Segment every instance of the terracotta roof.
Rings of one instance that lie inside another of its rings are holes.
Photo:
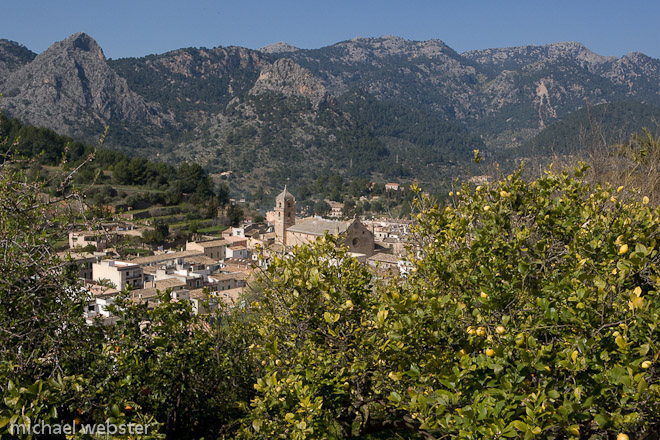
[[[213,275],[211,275],[211,277],[220,281],[225,280],[229,280],[234,279],[239,280],[243,280],[247,279],[248,275],[243,272],[226,273],[222,272],[223,273],[217,273]]]
[[[225,246],[229,244],[229,241],[225,239],[214,239],[216,240],[202,241],[198,242],[194,242],[194,244],[201,246],[203,248],[217,247],[221,246]]]
[[[238,288],[230,289],[223,291],[216,292],[216,296],[223,301],[228,304],[235,303],[244,290],[243,286]]]
[[[189,291],[190,298],[192,299],[203,300],[207,299],[211,296],[210,295],[204,292],[204,288],[197,288],[199,289],[194,289]]]
[[[289,232],[301,233],[310,235],[323,236],[327,232],[330,234],[340,234],[346,231],[348,225],[344,222],[328,220],[317,218],[309,218],[300,223],[290,227],[286,230]]]
[[[198,256],[194,256],[186,259],[187,262],[192,264],[213,265],[217,265],[219,264],[217,260],[211,258],[204,255],[200,255]]]
[[[183,251],[142,257],[136,258],[129,262],[140,265],[145,264],[152,264],[160,262],[165,261],[173,260],[179,258],[183,258],[202,255],[201,251],[191,250]]]
[[[291,201],[295,201],[295,197],[289,192],[287,191],[286,186],[285,186],[284,190],[276,197],[276,201],[282,200],[286,201],[287,200]]]
[[[391,254],[382,253],[378,253],[368,258],[369,261],[374,262],[378,262],[392,264],[397,264],[399,260],[400,259],[396,256]]]
[[[164,279],[155,281],[155,287],[160,290],[164,290],[168,288],[170,288],[186,286],[185,282],[177,278],[168,278]]]
[[[155,288],[145,288],[143,289],[138,289],[131,291],[131,299],[135,301],[141,299],[143,300],[152,298],[157,297],[159,289]]]
[[[99,258],[92,253],[87,253],[85,252],[81,253],[69,250],[61,252],[58,252],[57,255],[64,260],[68,260],[69,255],[74,261],[77,260],[83,260]]]

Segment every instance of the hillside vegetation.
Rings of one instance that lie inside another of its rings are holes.
[[[596,170],[583,164],[526,181],[520,171],[476,188],[463,186],[443,206],[418,192],[410,274],[383,280],[352,258],[329,237],[275,260],[235,307],[227,307],[216,316],[194,315],[187,301],[174,302],[166,292],[154,308],[120,299],[114,311],[120,320],[110,327],[84,325],[82,307],[88,297],[73,274],[53,253],[47,234],[76,220],[77,213],[66,209],[65,200],[77,197],[68,182],[59,189],[60,202],[41,200],[39,183],[30,184],[16,161],[7,157],[0,168],[0,272],[0,431],[4,436],[15,423],[71,421],[83,423],[149,423],[152,428],[143,438],[297,438],[609,438],[624,432],[630,438],[644,438],[660,429],[658,265],[658,232],[660,225],[657,196],[638,184],[659,177],[654,165],[659,141],[648,132],[611,151],[626,155],[628,167],[610,170],[607,180],[628,179],[623,187],[604,184]]]

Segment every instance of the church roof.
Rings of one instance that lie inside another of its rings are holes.
[[[287,191],[286,186],[285,186],[284,190],[276,197],[276,201],[281,201],[279,200],[288,201],[295,201],[295,197],[289,192]]]
[[[346,230],[348,225],[344,222],[339,221],[327,220],[319,218],[310,218],[303,221],[288,228],[287,231],[311,235],[322,236],[327,232],[334,235],[343,234]]]

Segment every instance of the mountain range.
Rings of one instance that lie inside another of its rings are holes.
[[[544,138],[556,143],[575,142],[575,136],[556,134],[585,129],[585,109],[600,107],[602,115],[628,108],[626,126],[633,130],[656,123],[660,112],[660,60],[635,52],[619,57],[597,55],[580,43],[568,42],[537,46],[486,49],[458,53],[440,40],[412,41],[393,36],[353,39],[318,49],[300,49],[283,42],[255,50],[239,47],[189,48],[137,58],[106,59],[100,46],[88,34],[78,33],[37,54],[15,42],[0,39],[0,107],[6,115],[90,142],[110,127],[106,145],[138,155],[156,156],[169,161],[195,160],[215,174],[231,175],[234,185],[254,188],[288,179],[299,180],[327,173],[383,179],[416,179],[427,183],[461,173],[476,147],[491,156],[513,151],[529,154],[525,147],[533,144],[536,154],[544,154]]]

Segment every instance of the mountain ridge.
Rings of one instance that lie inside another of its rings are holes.
[[[416,158],[405,163],[401,176],[426,167],[424,160],[430,160],[446,174],[448,165],[470,152],[471,144],[493,154],[522,146],[554,122],[586,106],[627,100],[660,107],[660,61],[635,51],[620,57],[598,55],[577,41],[487,49],[459,53],[440,40],[411,41],[396,36],[358,37],[316,49],[301,49],[282,42],[256,50],[240,47],[184,48],[138,58],[106,59],[100,46],[87,34],[77,33],[37,55],[17,43],[0,41],[0,92],[4,93],[0,108],[23,121],[89,140],[98,136],[106,125],[112,126],[107,145],[137,154],[158,155],[165,160],[201,160],[211,172],[222,173],[236,165],[232,158],[240,156],[246,165],[256,160],[285,165],[287,142],[291,153],[312,161],[306,149],[333,156],[339,172],[396,173],[385,161],[400,157]],[[354,161],[369,157],[376,165],[359,169]],[[417,114],[423,136],[414,133],[415,120],[405,114]],[[323,164],[295,169],[305,174]],[[379,128],[386,125],[402,128],[396,132]]]

